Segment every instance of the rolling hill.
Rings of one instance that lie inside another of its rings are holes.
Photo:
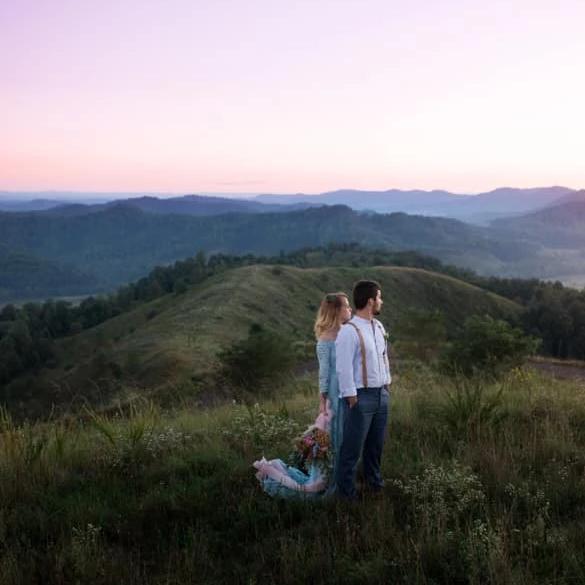
[[[419,251],[455,265],[472,268],[479,272],[494,274],[504,271],[508,264],[534,254],[534,247],[511,238],[491,237],[488,230],[450,219],[414,216],[398,213],[388,215],[358,213],[345,206],[321,207],[286,213],[228,214],[210,217],[148,213],[133,207],[117,205],[95,213],[66,216],[47,213],[0,213],[0,242],[44,259],[64,263],[93,274],[101,287],[113,287],[143,276],[156,265],[166,264],[193,255],[197,250],[242,254],[248,253],[272,255],[305,247],[325,245],[332,242],[356,242],[367,246]]]
[[[540,248],[540,252],[532,258],[527,258],[522,267],[526,274],[529,270],[546,278],[560,280],[572,286],[581,287],[585,285],[585,267],[583,263],[585,252],[585,191],[580,192],[562,199],[560,203],[532,213],[513,218],[503,219],[493,222],[492,229],[504,238],[517,237]]]
[[[447,328],[452,332],[470,315],[479,313],[500,317],[514,317],[521,310],[515,303],[453,278],[419,269],[394,267],[301,269],[289,267],[253,265],[232,270],[217,275],[180,295],[167,295],[88,330],[58,342],[57,363],[50,369],[45,369],[38,376],[15,379],[4,391],[4,401],[20,404],[28,412],[44,413],[52,402],[59,412],[87,404],[106,406],[116,400],[125,400],[129,392],[171,394],[179,388],[196,391],[194,380],[212,379],[218,367],[217,352],[247,335],[250,325],[256,323],[290,336],[300,343],[312,342],[312,324],[322,293],[338,290],[350,291],[353,282],[363,277],[377,279],[384,289],[385,307],[382,319],[391,329],[406,309],[440,310],[445,316]],[[222,393],[215,380],[215,386],[199,388],[201,393]]]
[[[548,207],[539,211],[513,218],[502,219],[493,223],[494,228],[509,234],[513,233],[550,247],[562,247],[573,248],[585,245],[585,199],[575,197],[566,200],[560,204]]]

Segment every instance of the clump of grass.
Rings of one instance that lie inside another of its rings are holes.
[[[440,533],[447,529],[451,529],[458,524],[483,515],[486,498],[480,478],[469,469],[455,462],[447,466],[429,465],[419,474],[404,480],[398,479],[393,482],[403,495],[411,500],[409,507],[413,515],[412,519],[414,523],[435,534]]]
[[[92,412],[89,413],[91,423],[104,440],[99,459],[102,465],[130,476],[140,475],[147,466],[160,458],[185,449],[195,438],[189,433],[179,429],[163,420],[160,412],[151,402],[141,408],[131,403],[129,412],[123,421],[118,418],[112,418]]]
[[[299,422],[292,418],[284,405],[275,413],[269,413],[257,403],[251,407],[247,406],[235,416],[227,428],[223,429],[223,436],[234,449],[249,453],[251,448],[258,450],[273,450],[286,441],[290,441],[301,429]]]
[[[506,387],[504,383],[498,382],[490,382],[479,376],[471,377],[457,376],[452,379],[445,381],[445,402],[442,407],[442,416],[444,421],[456,436],[477,431],[482,425],[491,426],[496,425],[504,413],[502,406],[502,396]]]

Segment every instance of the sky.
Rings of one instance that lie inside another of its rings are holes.
[[[370,189],[442,189],[473,194],[502,186],[527,187],[558,185],[585,188],[585,78],[583,74],[585,5],[583,0],[432,1],[354,0],[102,0],[93,3],[76,0],[0,0],[0,190],[50,190],[194,193],[199,192],[314,193],[343,188]]]

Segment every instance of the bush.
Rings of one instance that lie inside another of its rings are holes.
[[[222,365],[222,375],[234,385],[250,390],[276,380],[284,374],[290,371],[296,360],[291,341],[283,336],[264,329],[256,323],[250,327],[249,334],[247,338],[234,344],[219,354]]]
[[[159,314],[159,312],[158,310],[153,308],[154,309],[151,309],[147,312],[146,317],[147,320],[151,320]]]
[[[506,322],[489,317],[473,316],[466,320],[462,334],[443,354],[441,362],[443,371],[450,374],[460,373],[468,377],[478,374],[491,378],[497,378],[513,368],[521,365],[528,355],[533,354],[537,349],[539,342],[534,338],[525,336],[520,329],[514,328]]]

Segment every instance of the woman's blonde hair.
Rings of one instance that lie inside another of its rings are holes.
[[[341,327],[341,310],[344,306],[343,299],[348,300],[348,297],[344,292],[328,293],[321,302],[314,326],[314,334],[318,340],[327,330]]]

